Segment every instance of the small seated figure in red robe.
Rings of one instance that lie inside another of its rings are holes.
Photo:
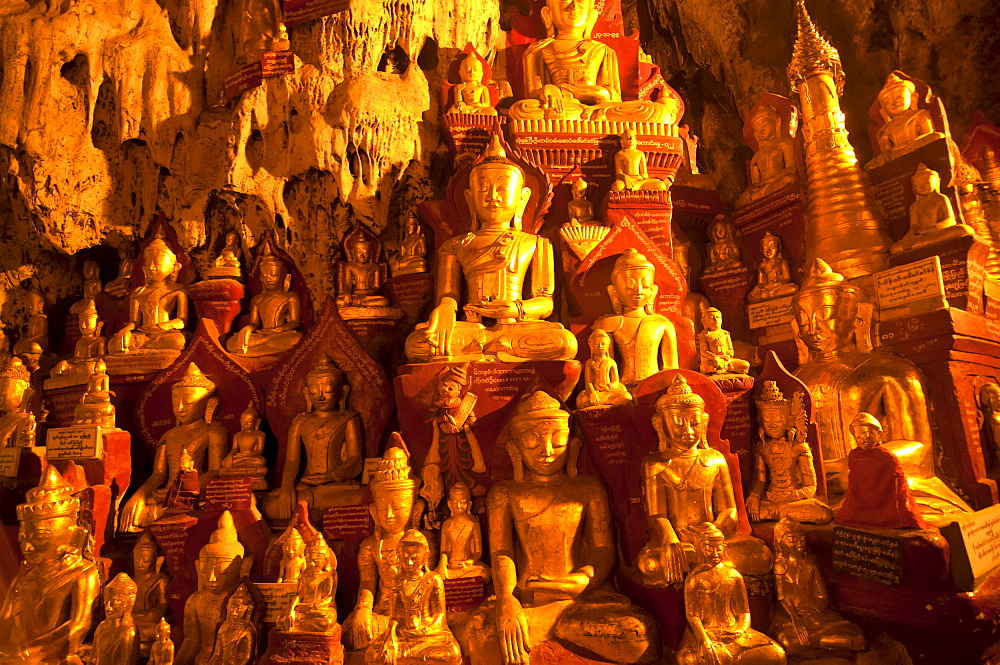
[[[909,489],[906,476],[899,460],[893,453],[882,446],[884,435],[881,423],[870,413],[860,412],[850,424],[850,430],[858,446],[848,454],[848,486],[845,499],[835,518],[837,524],[866,528],[924,528],[928,525],[920,518],[914,498]]]

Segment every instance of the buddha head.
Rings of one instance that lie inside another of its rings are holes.
[[[862,295],[860,289],[845,283],[843,276],[833,271],[823,259],[815,259],[799,292],[793,296],[793,308],[800,338],[815,358],[831,358],[852,349],[855,344],[855,331],[858,319],[858,310]]]
[[[521,225],[520,220],[531,197],[531,189],[525,186],[525,177],[520,167],[509,159],[499,140],[499,135],[495,134],[483,157],[471,170],[466,198],[480,226],[487,228],[506,228],[512,225],[519,229]]]
[[[399,543],[399,557],[401,572],[407,579],[417,579],[425,572],[429,555],[429,543],[423,533],[416,529],[410,529],[404,533]]]
[[[420,233],[420,222],[418,216],[415,214],[411,213],[407,216],[406,225],[406,235],[415,235]]]
[[[100,358],[98,358],[94,363],[93,375],[106,375],[107,369],[106,361]]]
[[[397,446],[388,448],[376,468],[370,487],[374,500],[370,510],[373,518],[381,531],[388,535],[402,533],[411,525],[420,481],[413,477],[408,454],[403,448]]]
[[[694,540],[697,550],[705,564],[712,567],[719,565],[726,559],[726,543],[724,534],[712,522],[705,522],[694,526]]]
[[[27,565],[54,564],[68,554],[79,554],[81,544],[86,535],[83,528],[77,524],[81,500],[74,496],[72,486],[65,481],[54,466],[49,465],[43,470],[40,484],[26,493],[26,502],[17,506],[17,516],[20,523],[19,544]]]
[[[257,430],[260,424],[261,420],[252,399],[240,416],[240,423],[241,431],[252,431]]]
[[[655,267],[645,256],[633,248],[628,248],[618,257],[613,268],[611,278],[612,284],[609,288],[609,294],[616,311],[626,314],[637,312],[648,314],[654,313],[655,300],[658,294],[658,286],[655,282]]]
[[[758,413],[758,419],[762,430],[770,439],[777,439],[785,436],[790,424],[791,406],[790,400],[786,399],[775,381],[764,381],[763,388],[758,394],[755,401]]]
[[[158,547],[154,537],[148,528],[141,535],[133,549],[133,567],[135,575],[147,574],[155,572],[157,560]]]
[[[165,644],[171,641],[171,629],[170,625],[165,618],[161,618],[156,627],[155,634],[155,641],[159,644]]]
[[[718,214],[713,219],[708,232],[710,240],[715,243],[722,244],[735,244],[735,230],[724,214]]]
[[[264,253],[259,262],[259,276],[262,286],[265,291],[287,291],[290,287],[290,275],[283,261],[282,261],[271,252],[269,242],[264,249]]]
[[[884,440],[884,432],[880,421],[870,414],[865,412],[859,412],[850,423],[850,431],[858,447],[862,449],[867,450],[880,446]]]
[[[226,603],[226,620],[231,624],[242,625],[251,622],[252,616],[256,608],[256,601],[250,590],[248,581],[241,581],[229,597]]]
[[[468,514],[471,507],[471,491],[468,485],[464,481],[459,481],[452,486],[449,490],[447,503],[451,516],[464,515]]]
[[[581,200],[585,199],[588,187],[588,184],[582,177],[575,180],[572,185],[572,195],[575,200]]]
[[[768,231],[767,231],[762,239],[760,245],[762,254],[764,258],[769,260],[778,257],[781,251],[782,246],[782,242],[780,237]]]
[[[175,383],[171,390],[171,404],[177,425],[187,425],[200,421],[210,422],[218,403],[218,399],[215,395],[216,386],[200,369],[195,363],[191,362],[187,367],[181,380]]]
[[[913,82],[900,77],[897,73],[893,72],[887,78],[885,83],[878,94],[877,98],[883,112],[889,119],[902,115],[912,109],[914,104],[915,86]]]
[[[540,477],[547,477],[563,474],[576,475],[576,458],[579,442],[570,440],[569,413],[562,408],[560,402],[544,391],[535,391],[525,396],[516,407],[507,425],[506,434],[506,446],[514,467],[514,480],[523,481],[525,466],[531,474]]]
[[[84,301],[84,309],[78,313],[78,329],[82,336],[87,337],[91,337],[97,335],[101,324],[94,300],[89,298]]]
[[[354,243],[353,253],[355,262],[363,264],[366,264],[372,261],[373,257],[373,246],[371,241],[367,238],[361,235]]]
[[[100,264],[92,260],[85,260],[83,266],[83,273],[85,280],[95,280],[99,278],[100,274]]]
[[[203,589],[213,594],[227,593],[234,588],[239,579],[245,550],[238,537],[231,513],[226,509],[219,518],[218,525],[207,544],[201,548],[196,562],[196,566]]]
[[[305,550],[305,543],[298,529],[291,525],[287,530],[281,545],[283,558],[288,559],[294,559],[303,555]]]
[[[705,400],[693,391],[682,373],[676,373],[666,392],[655,402],[653,421],[654,428],[659,436],[659,449],[663,452],[682,452],[698,447],[708,447],[707,438],[709,416],[705,409]]]
[[[31,373],[24,365],[21,359],[15,356],[10,358],[0,372],[0,397],[2,401],[0,405],[0,413],[11,413],[21,408],[25,403],[26,394],[29,388]]]
[[[546,0],[545,5],[541,11],[541,16],[550,36],[564,39],[571,38],[581,39],[590,37],[590,33],[597,18],[594,4],[594,0]]]
[[[466,83],[475,83],[480,84],[483,82],[484,72],[482,63],[478,57],[473,53],[468,53],[459,66],[459,73],[462,81]]]
[[[620,137],[620,141],[622,149],[635,149],[637,146],[637,137],[635,131],[631,129],[627,129]]]
[[[919,196],[926,196],[932,193],[940,191],[940,177],[938,173],[921,163],[917,168],[914,174],[911,178],[911,182],[914,192]]]
[[[781,121],[781,117],[777,110],[771,105],[765,104],[759,107],[753,114],[750,119],[750,125],[754,137],[759,144],[769,143],[778,137]]]
[[[608,333],[602,329],[594,329],[588,339],[588,345],[590,349],[592,357],[599,358],[607,357],[610,349],[611,339]]]
[[[437,406],[453,406],[461,402],[463,392],[470,382],[466,364],[445,367],[439,374],[437,389]]]
[[[45,301],[42,295],[36,291],[30,291],[26,297],[26,301],[27,309],[30,315],[35,316],[43,314],[44,310]]]
[[[806,536],[800,523],[792,517],[782,517],[774,527],[774,539],[776,552],[775,567],[780,566],[782,562],[792,557],[797,557],[806,553]]]
[[[320,572],[328,572],[336,569],[336,558],[333,552],[322,535],[316,533],[316,537],[306,545],[304,552],[306,563],[306,570],[313,573]]]
[[[677,265],[685,280],[685,284],[690,288],[690,243],[684,242],[675,242],[673,249],[673,260]]]
[[[984,410],[994,414],[1000,414],[1000,385],[993,382],[987,382],[980,388],[979,395],[980,407]]]
[[[314,410],[322,412],[327,412],[342,409],[349,389],[346,374],[336,366],[330,358],[324,355],[323,359],[306,375],[306,384],[305,393],[310,412]]]
[[[176,255],[165,242],[162,234],[158,232],[153,239],[146,247],[143,252],[143,264],[144,275],[147,283],[156,283],[163,282],[172,277],[177,269],[179,268]]]
[[[107,619],[120,619],[131,615],[134,606],[137,598],[137,585],[126,573],[120,573],[105,587],[103,597]]]
[[[721,330],[722,328],[722,316],[721,311],[713,307],[708,307],[703,310],[702,315],[702,324],[704,329],[711,332]]]
[[[234,232],[228,232],[225,237],[225,248],[235,248],[237,244],[238,235]]]

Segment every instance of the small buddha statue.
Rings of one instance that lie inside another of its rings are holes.
[[[282,4],[277,0],[244,0],[234,6],[239,8],[239,24],[235,35],[236,61],[241,64],[260,62],[264,52],[285,50],[289,47],[287,31],[282,21]]]
[[[306,565],[305,552],[305,543],[299,531],[294,525],[290,525],[286,531],[281,546],[282,555],[280,561],[278,583],[297,583]]]
[[[116,395],[110,388],[110,379],[107,373],[107,367],[104,359],[98,358],[93,364],[93,372],[88,379],[86,391],[81,395],[80,402],[74,409],[73,425],[97,425],[108,428],[114,428],[116,410],[110,398]]]
[[[677,368],[679,364],[676,331],[672,322],[665,316],[655,312],[655,302],[659,290],[655,280],[655,266],[634,248],[629,248],[616,259],[611,276],[612,284],[607,288],[616,314],[599,318],[592,326],[595,331],[600,329],[611,335],[615,343],[617,357],[622,370],[621,383],[630,388],[649,376],[664,369]]]
[[[885,124],[879,128],[876,138],[880,153],[864,167],[870,169],[877,167],[941,138],[945,138],[945,134],[935,129],[932,117],[926,109],[919,108],[915,83],[902,77],[895,70],[887,78],[877,97],[881,115]]]
[[[725,215],[719,214],[713,220],[708,230],[710,241],[708,247],[708,260],[703,274],[711,274],[742,267],[742,260],[741,251],[736,240],[736,232],[735,228]]]
[[[610,588],[616,552],[608,496],[598,477],[578,476],[575,462],[580,441],[570,438],[569,413],[562,409],[559,402],[544,392],[538,391],[526,395],[515,409],[502,435],[514,467],[514,478],[494,484],[487,497],[487,508],[495,599],[488,600],[473,614],[468,631],[473,637],[464,647],[473,665],[498,662],[498,654],[507,665],[529,662],[529,652],[541,642],[554,638],[569,651],[580,650],[589,657],[612,663],[656,662],[660,641],[653,618]]]
[[[148,350],[183,350],[188,339],[184,332],[188,311],[188,296],[184,286],[176,282],[176,275],[180,268],[176,255],[164,241],[162,235],[157,234],[143,252],[144,285],[135,289],[129,296],[129,323],[111,337],[107,350],[112,354],[132,354]]]
[[[94,606],[101,592],[101,575],[97,566],[83,556],[81,548],[87,537],[84,528],[78,525],[80,500],[73,495],[73,487],[63,479],[54,466],[46,465],[38,486],[27,492],[26,501],[16,507],[19,525],[18,540],[24,559],[9,587],[0,609],[0,662],[4,665],[50,665],[54,663],[79,663],[80,644],[90,632]]]
[[[28,353],[33,353],[32,344],[37,344],[43,353],[49,350],[49,333],[47,316],[44,312],[45,301],[40,293],[31,290],[26,297],[26,306],[28,317],[26,324],[22,327],[21,334],[18,340],[14,345],[12,351],[14,355],[22,355]]]
[[[438,571],[445,579],[480,577],[489,578],[490,570],[482,561],[483,546],[480,521],[470,512],[472,505],[472,493],[470,487],[463,482],[458,482],[450,488],[447,502],[450,515],[441,526],[440,556]]]
[[[225,237],[225,245],[219,256],[215,260],[212,267],[207,270],[205,274],[209,279],[222,278],[239,279],[241,276],[241,251],[238,234],[234,232],[228,232]]]
[[[30,386],[31,374],[19,357],[10,357],[0,372],[0,431],[0,448],[13,447],[29,447],[35,445],[36,427],[35,417],[28,409],[32,393]]]
[[[974,234],[974,230],[969,226],[957,222],[950,200],[940,192],[940,177],[936,171],[920,164],[911,179],[916,199],[909,209],[910,226],[906,234],[890,247],[890,253],[897,254],[905,251],[927,247],[955,238],[967,237]]]
[[[520,167],[508,159],[496,134],[481,161],[472,167],[466,197],[478,221],[474,231],[446,240],[439,249],[435,305],[426,324],[420,324],[406,340],[406,354],[411,361],[422,362],[452,358],[459,360],[495,359],[507,362],[526,360],[570,360],[577,352],[576,338],[560,324],[543,320],[552,315],[555,284],[553,249],[548,239],[522,230],[520,218],[531,196]],[[466,320],[458,321],[459,304],[462,300],[463,284],[466,297],[463,309]],[[526,281],[530,283],[527,298],[525,292]],[[489,326],[483,324],[484,319],[494,322]]]
[[[704,310],[711,306],[705,295],[695,293],[692,289],[690,258],[691,244],[686,242],[679,242],[675,240],[673,250],[673,258],[685,280],[686,293],[683,311],[684,317],[692,322],[696,334],[701,331]]]
[[[83,289],[83,298],[70,306],[69,314],[79,314],[87,308],[88,302],[96,299],[103,289],[103,286],[100,280],[100,263],[90,260],[85,260],[83,266],[83,274],[84,278]]]
[[[226,452],[227,431],[223,425],[213,422],[214,413],[218,405],[218,399],[215,395],[215,385],[193,362],[188,364],[183,377],[172,386],[171,403],[176,424],[161,436],[156,446],[152,473],[126,503],[121,512],[119,527],[122,531],[137,532],[160,517],[165,509],[164,501],[168,490],[175,482],[180,472],[182,454],[186,451],[193,461],[194,467],[201,473],[217,471]],[[210,479],[202,476],[203,483]]]
[[[612,339],[604,329],[596,329],[591,332],[588,342],[591,354],[586,362],[584,370],[584,390],[579,393],[576,400],[576,409],[605,406],[616,406],[631,401],[632,397],[627,388],[620,381],[616,362],[609,354]]]
[[[181,449],[180,469],[173,483],[168,486],[165,498],[161,504],[166,512],[191,512],[199,509],[201,489],[200,473],[195,467],[194,461],[187,449]]]
[[[637,146],[637,137],[634,130],[628,129],[620,136],[621,148],[617,153],[615,159],[615,166],[616,180],[612,183],[611,190],[617,192],[642,190],[647,191],[664,191],[668,190],[668,184],[662,180],[649,177],[646,155]]]
[[[863,651],[866,647],[865,635],[860,628],[831,609],[829,595],[816,559],[806,547],[806,536],[800,523],[791,517],[783,517],[774,527],[775,560],[773,569],[778,602],[769,631],[790,655],[811,648],[850,652]]]
[[[126,298],[130,292],[130,283],[134,265],[134,260],[127,258],[122,258],[119,264],[119,269],[118,276],[104,287],[104,292],[113,298],[118,300]]]
[[[757,268],[757,283],[750,291],[747,297],[748,302],[756,302],[791,295],[798,291],[798,286],[792,282],[791,268],[789,262],[782,254],[782,242],[781,238],[767,231],[761,241],[760,245],[763,258]]]
[[[162,569],[162,558],[158,557],[159,550],[151,531],[147,529],[141,535],[133,549],[133,570],[136,586],[136,601],[132,611],[132,616],[135,622],[139,637],[140,653],[143,657],[150,655],[152,646],[158,638],[158,627],[169,611],[167,589],[171,579]]]
[[[96,359],[105,355],[106,349],[106,338],[100,335],[103,325],[99,318],[95,303],[91,298],[80,302],[82,306],[77,313],[77,323],[80,336],[75,345],[72,358],[61,361],[54,366],[49,375],[53,377],[70,374],[90,374]]]
[[[994,382],[987,382],[981,386],[979,393],[979,407],[982,413],[982,420],[985,424],[985,430],[989,432],[988,437],[992,446],[995,460],[1000,459],[1000,385]]]
[[[250,665],[256,662],[258,653],[257,602],[250,590],[250,582],[244,578],[229,596],[225,604],[225,620],[219,625],[212,654],[206,665]]]
[[[749,519],[754,522],[767,521],[790,517],[805,523],[826,524],[833,519],[833,511],[816,497],[817,481],[813,458],[807,439],[808,417],[805,411],[803,394],[797,391],[791,400],[786,398],[774,381],[766,381],[756,400],[759,423],[758,439],[753,452],[753,483],[746,501]]]
[[[427,567],[430,549],[427,539],[419,530],[411,529],[404,533],[399,543],[399,572],[393,584],[390,621],[386,633],[370,644],[365,654],[365,665],[402,665],[407,664],[458,665],[462,663],[462,653],[447,623],[444,587],[442,576]]]
[[[334,600],[338,584],[337,559],[322,535],[316,533],[314,539],[305,546],[305,556],[306,564],[298,581],[295,595],[286,615],[279,620],[278,628],[286,632],[301,632],[331,634],[339,627],[337,620],[337,610]]]
[[[195,566],[198,573],[199,589],[190,595],[184,607],[184,629],[183,640],[176,654],[176,665],[209,665],[215,646],[217,630],[224,617],[224,606],[228,596],[235,591],[240,580],[245,550],[238,537],[231,513],[226,509],[219,518],[218,524],[208,543],[201,548]]]
[[[737,533],[738,514],[728,464],[722,454],[709,446],[707,439],[709,420],[704,399],[692,390],[683,373],[677,372],[666,392],[656,401],[653,422],[659,441],[658,449],[646,455],[642,464],[644,500],[650,539],[636,558],[636,567],[641,581],[650,586],[664,586],[681,582],[692,565],[699,524],[709,521],[715,524],[725,536],[731,556],[737,569],[746,574],[762,575],[770,571],[771,555],[763,541]]]
[[[383,266],[374,255],[372,242],[361,233],[354,238],[345,240],[345,253],[348,260],[338,264],[338,288],[337,305],[342,308],[351,307],[357,308],[366,307],[389,307],[389,300],[380,294],[383,276]]]
[[[294,417],[288,431],[280,486],[272,492],[273,504],[264,506],[275,519],[289,519],[296,504],[305,500],[314,510],[337,504],[338,497],[360,488],[356,480],[361,473],[363,461],[362,442],[362,423],[359,412],[346,408],[346,400],[349,389],[346,376],[327,356],[306,375],[305,393],[307,404],[307,411]],[[299,476],[300,461],[305,456],[304,472]]]
[[[104,588],[105,619],[97,627],[94,634],[91,662],[95,665],[136,665],[139,657],[139,642],[136,624],[132,615],[132,610],[136,600],[137,587],[135,582],[125,573],[120,573]]]
[[[156,634],[155,641],[151,648],[150,653],[149,665],[174,665],[174,645],[171,639],[171,631],[169,623],[165,619],[161,619],[156,628]]]
[[[266,242],[259,263],[259,276],[263,291],[253,296],[250,305],[250,322],[228,340],[226,346],[230,353],[254,357],[282,353],[294,347],[301,338],[301,307],[298,295],[291,291],[291,276],[283,261],[273,254],[270,244]]]
[[[510,111],[511,119],[571,119],[648,122],[676,124],[678,110],[665,104],[642,100],[622,102],[617,55],[612,48],[589,36],[598,16],[593,0],[547,0],[541,16],[549,30],[549,37],[537,40],[528,46],[523,55],[524,88],[529,98],[514,103]]]
[[[747,593],[743,577],[731,561],[727,559],[727,542],[724,535],[714,523],[695,524],[695,543],[703,562],[693,570],[684,583],[685,613],[688,624],[677,651],[677,662],[694,665],[784,665],[787,661],[785,653],[781,646],[762,633],[750,627],[750,612]]]
[[[698,342],[701,372],[708,375],[732,373],[746,375],[751,364],[744,360],[736,358],[730,333],[722,328],[722,313],[716,308],[710,307],[704,310],[702,317],[702,330],[698,334]]]
[[[750,163],[750,184],[737,200],[736,207],[744,206],[799,180],[799,176],[795,153],[794,132],[789,132],[779,112],[770,104],[763,104],[758,107],[749,120],[754,137],[758,145]]]
[[[343,624],[343,643],[349,649],[365,649],[375,640],[387,632],[390,621],[392,592],[396,577],[400,573],[398,548],[404,533],[414,526],[418,496],[419,480],[413,476],[408,454],[402,447],[394,446],[387,449],[377,466],[369,486],[373,499],[370,509],[375,525],[375,533],[365,538],[360,544],[357,556],[360,582],[358,596],[355,607]]]
[[[232,448],[220,463],[221,475],[228,476],[245,476],[253,479],[252,490],[267,490],[266,476],[267,468],[263,454],[265,435],[259,428],[261,421],[252,399],[240,417],[240,423],[241,431],[233,435]]]
[[[400,246],[398,255],[390,259],[390,265],[394,277],[404,275],[426,273],[428,268],[426,259],[427,251],[427,239],[420,226],[419,218],[413,213],[407,216],[405,235]]]
[[[599,223],[596,219],[593,204],[587,199],[586,195],[589,184],[581,177],[574,181],[571,188],[572,198],[567,204],[570,225],[594,225]]]
[[[497,112],[493,106],[489,89],[484,83],[484,72],[482,63],[475,53],[468,53],[463,59],[459,67],[459,72],[462,82],[453,88],[454,102],[446,113],[461,113],[496,116]]]
[[[862,412],[856,415],[849,426],[857,445],[848,456],[848,485],[846,495],[835,518],[836,523],[845,525],[872,528],[923,528],[928,525],[921,517],[907,481],[907,476],[900,461],[893,453],[882,446],[885,439],[884,431],[880,422],[870,414]]]

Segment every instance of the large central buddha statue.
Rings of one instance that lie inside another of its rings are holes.
[[[577,354],[576,338],[560,324],[542,320],[552,314],[555,283],[553,249],[548,239],[521,230],[521,217],[532,195],[521,168],[510,160],[495,135],[482,160],[472,168],[466,197],[477,219],[477,229],[444,242],[438,252],[436,304],[426,324],[420,324],[406,340],[406,355],[413,362],[427,362],[441,360],[496,360],[512,362],[527,360],[570,360]],[[463,282],[465,287],[464,321],[457,321]],[[529,271],[528,297],[524,292]]]
[[[678,109],[660,103],[642,100],[622,101],[620,76],[617,55],[611,47],[590,37],[598,16],[594,0],[547,0],[541,14],[549,36],[533,43],[525,50],[523,66],[527,99],[516,102],[510,109],[511,119],[552,119],[593,120],[676,123]]]

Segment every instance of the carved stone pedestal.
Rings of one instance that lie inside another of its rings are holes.
[[[785,366],[793,370],[798,367],[798,351],[795,333],[792,326],[794,315],[792,308],[792,296],[764,300],[749,304],[747,309],[751,340],[756,347],[758,355],[762,358],[770,351],[774,351]]]
[[[645,234],[668,258],[672,257],[672,207],[670,191],[641,191],[610,192],[607,197],[605,217],[606,225],[611,226],[624,217],[631,219]]]
[[[892,256],[889,262],[891,266],[901,266],[933,256],[939,255],[946,296],[951,307],[962,309],[974,314],[984,314],[983,295],[985,276],[984,268],[989,248],[985,242],[973,236],[967,236],[929,246],[900,253]]]
[[[244,285],[235,279],[223,279],[207,280],[193,284],[188,287],[188,292],[195,305],[196,310],[200,318],[213,320],[221,336],[229,332],[233,322],[241,309],[241,301],[244,295]]]
[[[337,626],[333,634],[312,633],[288,633],[274,629],[268,635],[268,647],[258,664],[262,665],[340,665],[345,662],[344,648],[341,643],[341,627]]]

